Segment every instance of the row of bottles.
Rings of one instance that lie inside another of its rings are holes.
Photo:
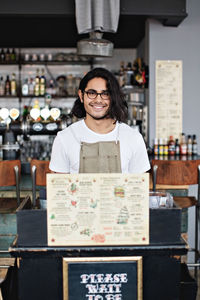
[[[1,62],[5,63],[4,62],[8,63],[13,62],[13,63],[17,61],[17,56],[16,52],[14,48],[11,51],[8,47],[7,50],[5,50],[2,48],[0,52],[0,62]]]
[[[7,75],[5,79],[4,78],[3,76],[0,76],[0,96],[16,96],[17,94],[17,87],[16,74],[14,73],[11,74],[13,75]]]
[[[198,154],[197,142],[196,135],[190,135],[186,136],[183,132],[180,138],[180,143],[178,138],[174,140],[173,136],[170,136],[169,140],[160,138],[159,141],[156,137],[154,140],[154,147],[153,152],[154,150],[154,155],[165,156],[172,156],[176,155],[177,156],[182,155],[186,156],[187,155],[189,156]]]
[[[135,86],[144,88],[148,87],[148,69],[144,62],[143,62],[141,58],[137,58],[133,63],[130,62],[126,63],[123,61],[121,61],[120,66],[120,70],[115,74],[121,87],[128,86]]]
[[[35,78],[25,78],[24,81],[22,85],[22,89],[21,91],[23,96],[31,95],[38,96],[44,96],[46,92],[46,78],[44,74],[44,69],[41,69],[41,73],[39,69],[37,69]]]
[[[24,96],[33,95],[37,97],[38,96],[43,96],[46,94],[48,94],[52,96],[73,96],[77,95],[78,90],[81,77],[76,75],[68,74],[67,76],[63,75],[58,76],[55,80],[51,78],[51,79],[47,80],[45,76],[44,69],[38,70],[40,69],[37,69],[35,78],[30,77],[25,79],[22,85],[22,95]]]
[[[52,96],[74,96],[77,94],[81,77],[70,74],[66,76],[62,75],[58,76],[55,81],[54,79],[46,80],[45,73],[44,69],[38,70],[37,68],[35,77],[31,77],[25,78],[21,84],[19,84],[16,79],[16,74],[12,72],[12,75],[7,75],[6,78],[0,75],[0,96],[17,96],[21,89],[21,95],[24,96],[44,96],[48,94]]]
[[[71,53],[67,52],[67,53],[63,52],[59,52],[51,53],[51,50],[48,54],[44,51],[39,53],[30,53],[26,51],[25,53],[20,53],[20,50],[13,48],[1,48],[0,51],[0,63],[16,63],[20,61],[23,62],[36,62],[34,63],[41,62],[49,62],[53,61],[62,62],[77,62],[75,61],[82,62],[87,62],[89,57],[85,56],[78,56],[75,52]]]

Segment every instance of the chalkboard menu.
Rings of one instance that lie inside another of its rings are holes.
[[[138,300],[142,300],[142,257],[104,257],[96,258],[63,258],[63,300]]]

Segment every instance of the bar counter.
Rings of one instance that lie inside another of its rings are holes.
[[[181,291],[180,274],[180,259],[176,257],[187,253],[187,248],[184,242],[181,242],[177,245],[149,246],[121,247],[71,247],[66,248],[62,247],[31,247],[11,247],[10,252],[14,257],[18,258],[18,264],[19,300],[31,300],[36,299],[41,300],[45,299],[52,300],[59,300],[63,299],[63,288],[62,261],[63,257],[105,257],[114,256],[118,257],[123,256],[143,256],[143,300],[167,300],[171,299],[175,300],[179,300]]]

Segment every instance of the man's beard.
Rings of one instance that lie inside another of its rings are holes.
[[[109,118],[109,111],[108,111],[102,116],[98,117],[94,116],[91,114],[87,112],[87,114],[95,120],[100,120]]]

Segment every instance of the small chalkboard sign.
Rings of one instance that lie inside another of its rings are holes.
[[[63,258],[63,300],[138,300],[142,300],[142,257],[94,257],[90,258]]]

